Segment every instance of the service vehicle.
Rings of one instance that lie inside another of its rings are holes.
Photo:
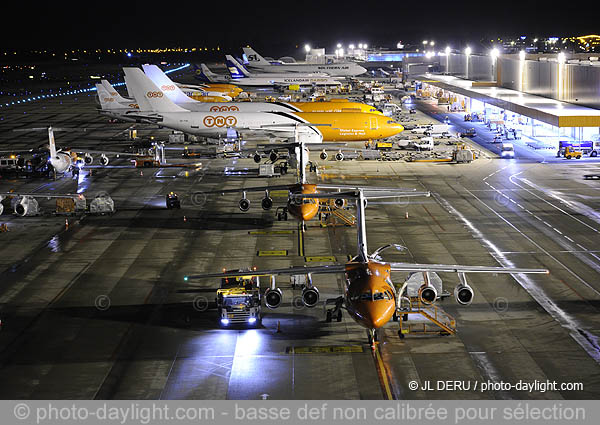
[[[440,137],[450,137],[449,125],[447,124],[437,124],[432,126],[427,130],[423,133],[427,136]]]
[[[171,192],[166,195],[166,205],[167,209],[171,209],[175,208],[180,209],[181,207],[180,201],[177,194],[173,192]]]
[[[582,151],[575,150],[574,151],[572,147],[568,146],[565,148],[564,157],[567,159],[572,159],[572,158],[576,159],[580,159],[582,156]]]
[[[469,138],[476,137],[477,134],[475,129],[473,128],[471,128],[464,131],[458,133],[458,136],[461,137],[465,137]]]
[[[501,157],[504,158],[514,158],[514,147],[512,143],[504,143],[502,144],[501,153]]]
[[[227,326],[237,324],[242,324],[259,326],[262,322],[260,286],[260,280],[259,276],[247,275],[249,276],[222,277],[220,287],[217,291],[216,303],[221,326]],[[242,270],[230,270],[231,273],[237,273],[247,271],[251,273],[250,269]]]

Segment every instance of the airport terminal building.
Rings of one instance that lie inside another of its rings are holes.
[[[534,148],[557,149],[560,140],[577,141],[600,141],[600,62],[597,57],[581,55],[576,59],[567,60],[561,55],[523,55],[487,56],[449,53],[431,58],[420,58],[418,62],[408,59],[403,65],[405,78],[418,80],[422,83],[417,96],[436,99],[440,105],[447,105],[448,111],[464,111],[466,116],[484,122],[490,126],[501,126],[506,129],[517,130],[527,137]],[[441,69],[441,73],[425,73],[415,78],[413,70],[434,67]]]

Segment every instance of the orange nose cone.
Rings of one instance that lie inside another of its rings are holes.
[[[310,221],[313,217],[314,218],[318,211],[318,205],[316,204],[303,204],[300,209],[302,220],[306,221]]]
[[[379,301],[371,302],[365,305],[363,312],[364,321],[368,328],[375,329],[382,327],[391,319],[395,310],[395,301],[380,300]]]

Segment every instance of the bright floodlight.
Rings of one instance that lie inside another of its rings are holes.
[[[493,48],[490,53],[492,57],[492,58],[496,59],[499,55],[499,50],[497,48]]]
[[[446,56],[447,55],[449,55],[451,51],[451,49],[448,45],[445,49]]]
[[[339,50],[342,46],[342,44],[340,43],[339,44],[338,42],[337,47]]]
[[[355,48],[354,44],[350,44],[349,47],[349,49],[353,50]]]
[[[557,57],[558,62],[562,64],[563,63],[565,63],[565,54],[564,52],[560,52]]]
[[[436,45],[435,44],[435,41],[430,41],[429,45],[432,46]]]
[[[365,44],[363,44],[363,48],[366,49],[368,48],[368,46],[365,42]]]
[[[306,44],[304,47],[304,48],[307,53],[310,52],[311,48],[309,44]]]
[[[521,50],[519,53],[519,57],[521,61],[524,61],[526,56],[526,54],[524,50]]]
[[[471,54],[472,50],[470,47],[468,47],[465,49],[465,53],[468,57]]]

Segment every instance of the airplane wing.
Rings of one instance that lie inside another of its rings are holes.
[[[404,197],[416,197],[421,196],[426,197],[430,197],[430,192],[407,192],[400,189],[391,189],[370,191],[370,188],[355,187],[355,191],[334,192],[328,193],[312,193],[308,194],[298,193],[293,194],[293,198],[297,200],[306,199],[349,199],[356,200],[358,197],[356,192],[360,189],[363,191],[363,195],[365,199],[380,199]]]
[[[75,199],[78,198],[83,199],[85,194],[73,194],[65,193],[67,194],[45,193],[40,193],[18,192],[0,192],[0,199],[4,199],[4,198],[9,196],[16,197],[22,197],[26,196],[38,198],[45,198],[49,199],[54,198],[71,198]]]
[[[91,150],[83,148],[69,148],[64,150],[68,151],[85,154],[85,153],[94,154],[102,154],[120,156],[130,156],[134,157],[139,156],[144,156],[137,153],[119,152],[114,151],[98,150]]]
[[[533,273],[548,274],[550,270],[544,269],[514,268],[499,267],[477,266],[450,265],[438,264],[424,264],[402,263],[389,263],[392,271],[421,272],[443,272],[466,273],[507,273],[511,274],[516,273]]]
[[[202,193],[209,194],[221,194],[223,195],[227,193],[255,192],[273,191],[280,190],[288,190],[295,185],[289,184],[287,185],[279,185],[267,186],[244,188],[235,189],[231,189],[216,191],[204,192]]]
[[[211,278],[242,277],[240,276],[261,276],[284,275],[322,274],[333,273],[344,273],[346,269],[344,264],[332,264],[334,265],[311,266],[297,266],[279,269],[267,269],[263,270],[247,271],[220,273],[214,273],[194,275],[186,275],[184,278],[185,281],[198,279]]]

